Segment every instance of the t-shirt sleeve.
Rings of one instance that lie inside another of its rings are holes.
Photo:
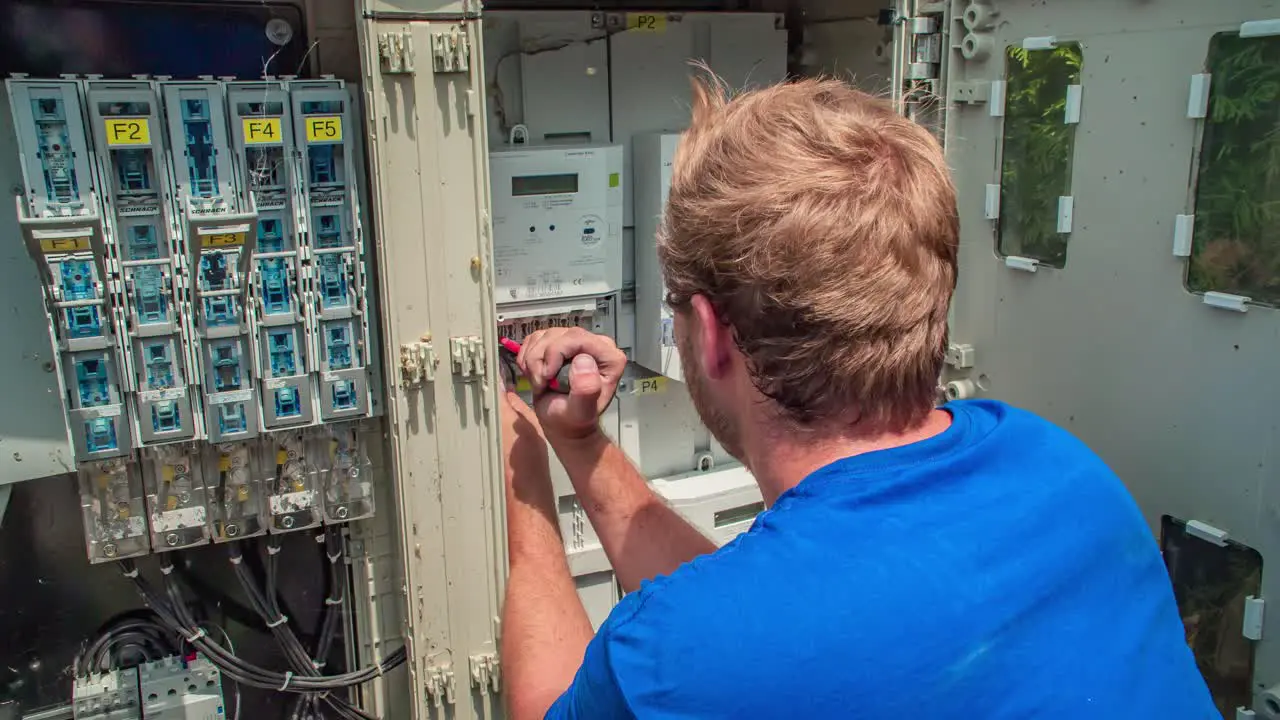
[[[551,707],[545,717],[548,720],[572,720],[634,718],[635,715],[622,687],[644,687],[646,683],[644,665],[629,661],[637,630],[644,633],[635,617],[643,603],[642,592],[633,592],[624,597],[614,609],[588,646],[582,663],[571,685]]]

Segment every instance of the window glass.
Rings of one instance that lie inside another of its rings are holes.
[[[1184,521],[1164,515],[1161,530],[1161,549],[1170,577],[1189,645],[1217,705],[1224,717],[1235,717],[1235,708],[1252,706],[1253,642],[1242,636],[1245,602],[1248,596],[1259,596],[1263,560],[1256,550],[1232,541],[1220,546],[1189,534]]]
[[[1076,125],[1066,123],[1068,87],[1081,84],[1082,51],[1079,43],[1064,43],[1050,49],[1033,51],[1011,45],[1006,52],[1006,88],[1003,145],[1001,156],[1001,191],[997,241],[1000,254],[1032,258],[1056,268],[1065,266],[1068,235],[1058,231],[1058,197],[1071,195],[1071,177]]]
[[[1262,303],[1280,304],[1280,37],[1241,38],[1236,33],[1220,33],[1211,40],[1207,65],[1211,78],[1209,112],[1205,121],[1195,192],[1195,222],[1192,251],[1187,273],[1187,287],[1194,292],[1216,291],[1245,296]]]

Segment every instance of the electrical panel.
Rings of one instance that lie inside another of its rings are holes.
[[[599,540],[576,496],[572,483],[562,465],[553,461],[550,466],[552,486],[556,496],[558,517],[569,567],[579,588],[579,594],[594,625],[598,627],[618,599],[612,571]],[[498,316],[498,335],[520,342],[532,332],[557,327],[577,327],[616,339],[617,329],[617,294],[598,298],[583,298],[501,307]],[[599,422],[605,435],[616,441],[620,435],[619,403],[613,402],[602,415]],[[517,375],[515,388],[528,402],[532,400],[528,380]]]
[[[338,80],[31,79],[19,75],[6,81],[22,163],[23,193],[17,200],[22,237],[41,279],[65,415],[77,464],[88,555],[95,562],[364,518],[372,514],[371,398],[367,285],[356,164],[354,95]]]
[[[495,297],[499,305],[579,296],[602,295],[622,289],[622,209],[625,181],[621,146],[577,145],[501,149],[490,154],[496,281]]]
[[[683,381],[683,372],[675,339],[672,310],[665,303],[666,290],[657,254],[657,238],[670,187],[674,154],[680,137],[677,133],[640,134],[633,138],[633,166],[632,185],[634,189],[636,234],[635,252],[636,300],[636,330],[634,360],[639,364],[674,380]]]

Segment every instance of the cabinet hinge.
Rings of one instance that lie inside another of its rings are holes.
[[[413,388],[420,387],[427,382],[434,382],[436,369],[438,365],[438,358],[429,339],[424,341],[402,344],[400,348],[400,368],[405,388]]]
[[[433,32],[431,36],[432,53],[434,69],[437,73],[468,72],[469,68],[470,43],[468,33],[460,27],[456,25],[447,30]]]
[[[381,69],[384,74],[412,74],[414,70],[414,52],[411,32],[384,32],[378,35],[377,43]]]
[[[426,672],[425,687],[428,697],[437,708],[443,704],[453,705],[455,703],[456,685],[454,674],[450,667],[433,667]]]
[[[500,692],[500,666],[498,658],[494,652],[471,655],[469,659],[471,682],[472,687],[483,693],[491,693],[496,694]]]
[[[450,353],[452,362],[453,372],[464,380],[475,380],[483,377],[485,370],[485,357],[483,341],[478,335],[450,338]]]

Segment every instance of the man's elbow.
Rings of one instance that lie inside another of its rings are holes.
[[[506,703],[506,717],[510,720],[543,720],[562,692],[546,688],[515,688],[508,686],[504,692]]]

